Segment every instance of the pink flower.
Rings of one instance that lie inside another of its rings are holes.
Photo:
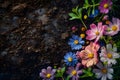
[[[107,14],[111,8],[112,4],[112,1],[110,0],[102,0],[100,3],[99,9],[101,13],[106,13]]]
[[[96,64],[98,62],[98,58],[97,55],[98,57],[97,52],[100,46],[98,44],[91,42],[90,45],[88,45],[85,49],[85,50],[80,51],[82,52],[77,52],[76,54],[78,58],[81,58],[82,62],[83,65],[87,67],[89,67]]]
[[[112,18],[112,21],[109,25],[109,27],[105,27],[105,33],[104,31],[105,35],[107,35],[112,36],[116,34],[120,31],[120,20],[117,18]]]
[[[99,22],[97,27],[95,24],[91,24],[90,26],[91,30],[87,30],[86,33],[88,36],[86,38],[87,40],[91,40],[96,39],[95,42],[97,42],[102,35],[103,37],[103,33],[106,25],[102,25],[102,22]]]

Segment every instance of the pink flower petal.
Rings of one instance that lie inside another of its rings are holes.
[[[92,40],[96,38],[96,36],[90,36],[90,35],[85,38],[88,40]]]
[[[102,22],[99,22],[98,25],[98,30],[101,30],[102,28]]]
[[[90,27],[92,29],[97,30],[97,26],[95,24],[91,24]]]
[[[88,67],[92,66],[94,63],[94,61],[93,60],[89,60],[86,65]]]

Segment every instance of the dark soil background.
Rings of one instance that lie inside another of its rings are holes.
[[[40,72],[42,68],[46,68],[48,65],[60,67],[63,62],[62,60],[65,53],[69,51],[70,51],[70,47],[68,46],[66,41],[67,41],[70,35],[72,34],[71,29],[72,26],[80,24],[80,22],[78,21],[70,21],[69,18],[68,14],[71,10],[74,7],[78,5],[82,5],[84,0],[0,0],[0,80],[42,80],[39,76],[39,72]]]
[[[75,25],[79,23],[74,21],[69,21],[69,17],[68,14],[71,10],[74,7],[84,1],[80,0],[31,0],[0,0],[0,80],[41,80],[39,76],[39,72],[40,72],[42,68],[46,68],[48,65],[55,66],[53,65],[60,66],[61,63],[62,65],[62,61],[64,54],[70,50],[70,47],[68,46],[66,41],[68,37],[71,33],[71,29],[72,25]]]

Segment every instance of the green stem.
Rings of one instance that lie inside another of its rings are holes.
[[[108,43],[106,39],[104,38],[106,37],[102,37],[102,38],[105,42],[107,44]]]
[[[103,13],[100,18],[98,18],[100,19],[96,21],[98,22],[103,18],[104,14]]]
[[[88,7],[93,7],[100,5],[99,4],[98,2],[97,4],[93,5],[88,5]],[[81,8],[86,9],[87,7],[83,7]]]
[[[80,19],[85,28],[87,29],[87,27],[82,19]]]

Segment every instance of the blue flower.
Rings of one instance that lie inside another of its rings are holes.
[[[73,51],[74,50],[78,50],[82,48],[82,45],[84,45],[85,41],[82,40],[82,38],[77,36],[78,35],[73,35],[72,38],[71,37],[68,43],[70,45]]]
[[[71,52],[68,52],[64,57],[64,61],[66,64],[66,65],[70,66],[74,66],[78,61],[75,54]]]
[[[97,9],[93,12],[95,13],[90,14],[89,17],[92,18],[96,17],[98,15],[99,11]]]

